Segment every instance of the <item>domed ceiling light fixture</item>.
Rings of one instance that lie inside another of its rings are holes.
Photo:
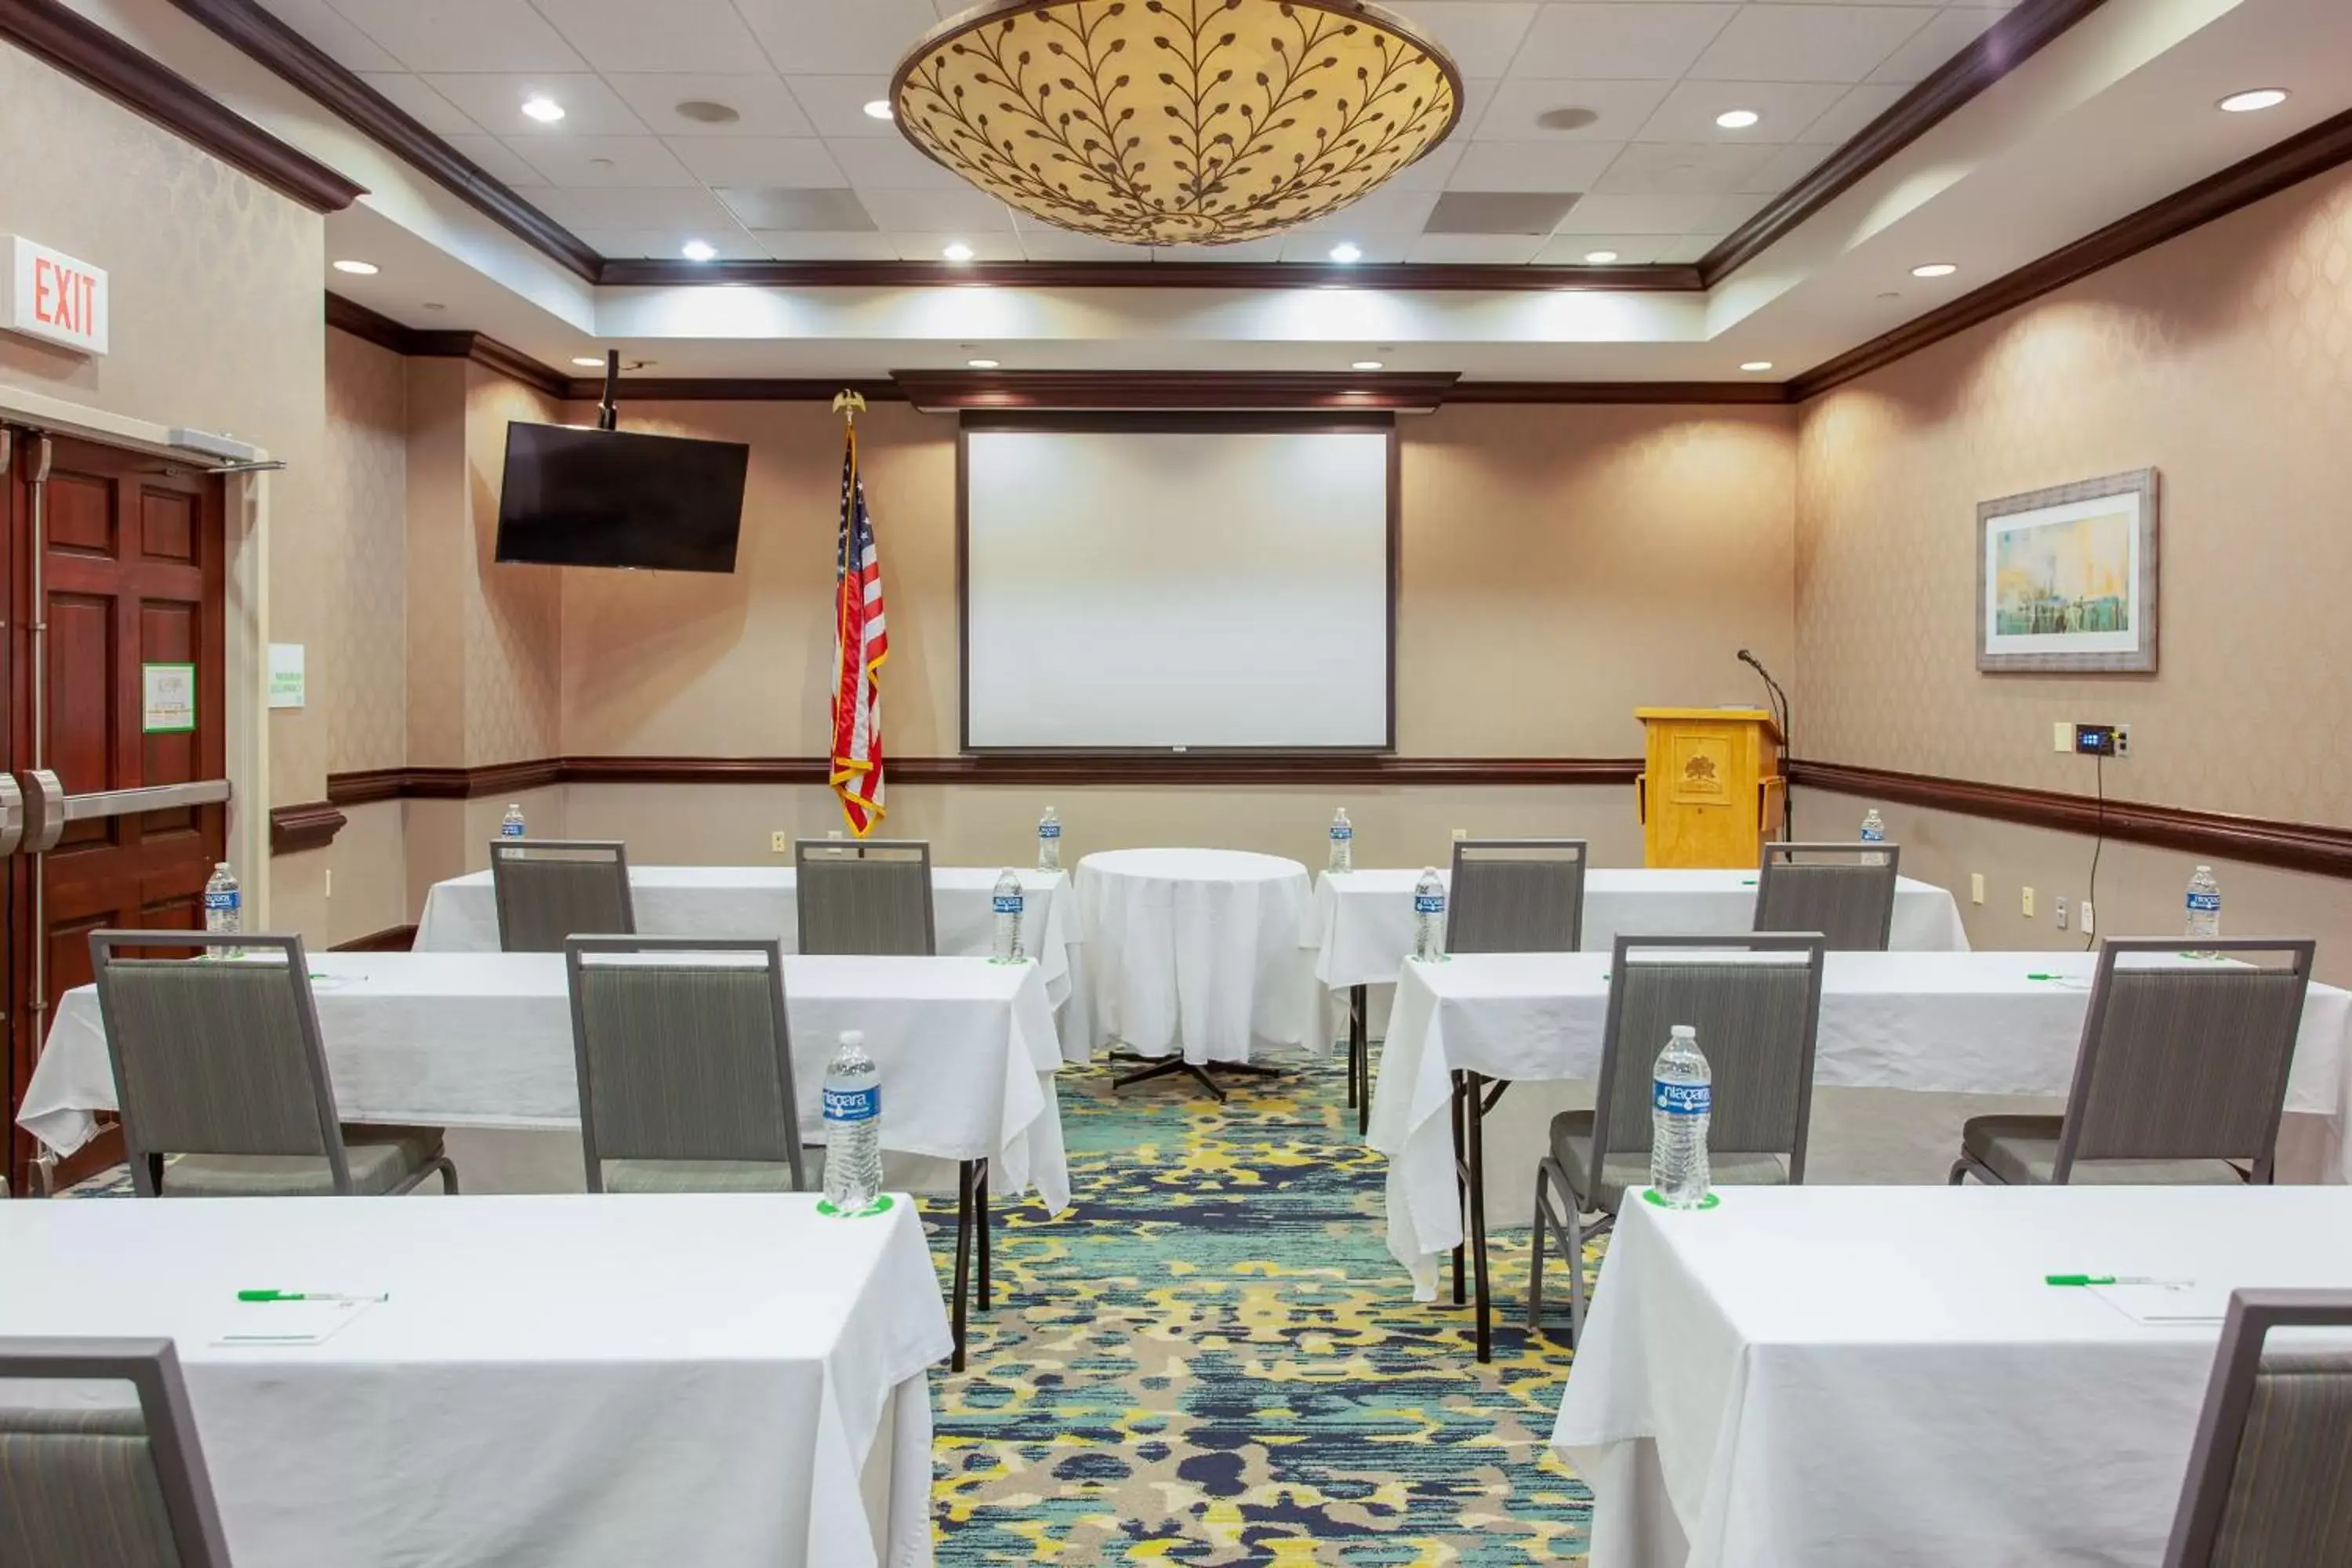
[[[1066,229],[1138,246],[1221,245],[1281,235],[1348,205],[1425,154],[1453,129],[1461,115],[1462,82],[1452,59],[1402,19],[1361,0],[992,0],[932,31],[899,62],[890,89],[896,125],[919,150],[1015,209]]]

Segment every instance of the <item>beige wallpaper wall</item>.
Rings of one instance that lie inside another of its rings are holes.
[[[545,422],[560,416],[557,403],[469,362],[465,367],[466,509],[472,532],[458,564],[463,597],[464,762],[472,766],[560,754],[561,573],[553,567],[494,566],[493,559],[507,426],[509,421]]]
[[[406,762],[406,691],[407,363],[402,356],[341,331],[326,337],[325,500],[316,523],[328,537],[322,586],[335,611],[308,658],[312,698],[328,718],[328,769],[339,772],[400,766]]]

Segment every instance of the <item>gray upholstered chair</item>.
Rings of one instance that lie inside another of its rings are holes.
[[[931,955],[936,950],[930,852],[927,841],[796,840],[794,850],[800,953],[807,954]]]
[[[2336,1345],[2273,1350],[2264,1343],[2272,1329],[2352,1329],[2352,1291],[2241,1289],[2231,1295],[2163,1568],[2268,1568],[2352,1563],[2352,1352],[2340,1336],[2327,1336]]]
[[[2202,939],[2200,945],[2237,962],[2185,961],[2179,938],[2110,940],[2103,948],[2095,975],[2066,1110],[2063,1116],[1991,1115],[1968,1120],[1950,1182],[1958,1185],[1969,1175],[2009,1185],[2083,1183],[2167,1184],[2268,1183],[2315,947],[2312,940]]]
[[[94,977],[116,1089],[126,1156],[136,1191],[142,1196],[374,1195],[406,1193],[437,1172],[447,1193],[458,1190],[440,1129],[340,1124],[326,1064],[304,947],[299,936],[215,935],[196,932],[100,931],[89,937]],[[126,952],[242,948],[242,960],[211,962],[123,955]]]
[[[0,1339],[0,1381],[115,1382],[129,1384],[137,1404],[92,1407],[0,1405],[0,1563],[14,1568],[230,1568],[230,1560],[178,1359],[169,1339]]]
[[[1580,946],[1588,853],[1587,842],[1575,839],[1465,839],[1454,844],[1445,938],[1446,951],[1454,953],[1575,952]]]
[[[1570,1268],[1571,1340],[1581,1331],[1585,1306],[1583,1241],[1612,1226],[1627,1189],[1647,1184],[1652,1131],[1652,1066],[1675,1025],[1692,1026],[1709,1065],[1712,1089],[1708,1146],[1712,1184],[1718,1186],[1792,1184],[1803,1182],[1826,942],[1819,933],[1763,933],[1726,937],[1619,937],[1614,945],[1603,1046],[1594,1110],[1561,1112],[1551,1121],[1549,1152],[1538,1164],[1528,1323],[1538,1327],[1546,1233],[1558,1237]],[[1593,1209],[1603,1217],[1588,1230],[1580,1215]]]
[[[490,862],[502,952],[561,952],[570,935],[633,935],[635,927],[625,847],[617,841],[499,839],[490,845]]]
[[[565,942],[587,1190],[593,1193],[781,1192],[803,1190],[805,1173],[778,941],[688,938],[572,937]]]
[[[1894,904],[1898,879],[1899,845],[1883,842],[1846,844],[1766,844],[1760,868],[1753,928],[1757,931],[1822,931],[1831,951],[1884,952],[1889,945]]]

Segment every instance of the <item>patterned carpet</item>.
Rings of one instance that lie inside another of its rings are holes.
[[[995,1310],[974,1316],[968,1373],[935,1374],[935,1500],[941,1568],[1012,1563],[1324,1564],[1478,1568],[1558,1562],[1583,1552],[1591,1494],[1547,1448],[1569,1359],[1561,1347],[1497,1320],[1493,1363],[1475,1363],[1468,1309],[1418,1306],[1381,1241],[1383,1160],[1356,1138],[1341,1060],[1329,1059],[1275,1079],[1237,1080],[1223,1107],[1167,1079],[1113,1095],[1105,1068],[1066,1069],[1059,1081],[1076,1199],[1072,1212],[1046,1222],[1033,1203],[998,1205]],[[1498,1301],[1523,1299],[1525,1229],[1496,1236]],[[925,1205],[943,1280],[952,1276],[953,1207]]]

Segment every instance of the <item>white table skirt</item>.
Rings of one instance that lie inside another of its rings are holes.
[[[1146,1057],[1181,1053],[1190,1062],[1247,1061],[1255,1049],[1325,1046],[1314,1027],[1313,945],[1308,922],[1313,887],[1303,865],[1279,858],[1230,850],[1154,848],[1095,853],[1081,860],[1074,881],[1080,951],[1091,1005],[1085,1047],[1118,1043]]]
[[[2215,1327],[2146,1328],[2087,1290],[2046,1285],[2047,1273],[2095,1272],[2191,1279],[2210,1287],[2352,1287],[2352,1193],[2335,1188],[1818,1188],[1727,1190],[1717,1210],[1676,1214],[1630,1202],[1612,1238],[1553,1432],[1553,1444],[1595,1489],[1591,1568],[1835,1568],[1845,1564],[1939,1568],[2059,1563],[2157,1568],[2162,1560],[2219,1336]]]
[[[952,1350],[940,1289],[910,1201],[869,1220],[819,1217],[810,1195],[598,1196],[436,1199],[98,1201],[0,1204],[0,1255],[8,1260],[0,1336],[167,1336],[175,1341],[229,1550],[239,1568],[634,1568],[658,1562],[704,1568],[896,1568],[929,1563],[930,1417],[925,1370]],[[248,1287],[389,1294],[319,1344],[231,1348],[215,1343],[238,1312],[235,1293]],[[889,1450],[888,1542],[877,1552],[859,1478],[877,1443]]]
[[[992,1159],[992,1189],[1012,1194],[1034,1187],[1051,1213],[1068,1206],[1068,1181],[1055,1081],[1060,1053],[1037,964],[1005,966],[973,958],[789,956],[783,977],[794,1058],[796,1103],[806,1134],[822,1131],[822,1076],[841,1030],[859,1028],[882,1076],[884,1148],[890,1151],[961,1160]],[[338,1105],[347,1121],[539,1129],[578,1126],[576,1064],[562,954],[449,953],[325,953],[313,956],[315,998]],[[94,988],[84,986],[66,994],[18,1113],[19,1125],[58,1153],[71,1152],[93,1133],[93,1111],[118,1108]]]
[[[1605,1026],[1609,954],[1462,955],[1434,965],[1409,961],[1402,967],[1370,1119],[1369,1142],[1387,1155],[1388,1246],[1412,1273],[1419,1299],[1433,1299],[1438,1255],[1462,1240],[1448,1115],[1451,1071],[1466,1070],[1513,1082],[1597,1079]],[[1816,1057],[1816,1087],[1897,1089],[1948,1093],[2063,1096],[2072,1079],[2096,953],[1830,953],[1827,958]],[[2334,1180],[2346,1179],[2346,1053],[2352,1028],[2352,994],[2312,984],[2288,1087],[2287,1110],[2326,1114],[2336,1131],[2326,1165]]]
[[[1728,869],[1591,868],[1586,878],[1581,947],[1588,952],[1610,952],[1618,935],[1738,935],[1752,929],[1759,873]],[[1314,918],[1318,981],[1330,989],[1391,982],[1414,944],[1412,892],[1420,870],[1381,868],[1318,876]],[[1899,878],[1890,932],[1894,951],[1968,951],[1969,942],[1954,897],[1939,886]],[[1450,870],[1441,868],[1438,875],[1450,885]]]

